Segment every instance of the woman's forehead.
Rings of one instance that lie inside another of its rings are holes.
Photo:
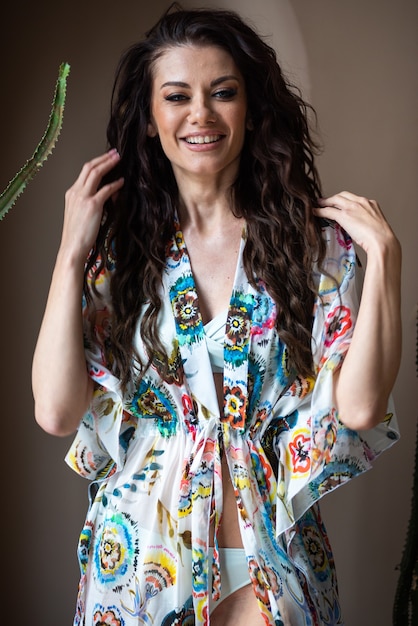
[[[226,50],[218,46],[207,44],[198,45],[196,44],[183,44],[168,47],[162,50],[153,63],[152,69],[154,77],[175,71],[175,72],[186,75],[193,72],[204,70],[207,74],[212,71],[216,74],[221,68],[240,75],[240,73],[233,58]]]

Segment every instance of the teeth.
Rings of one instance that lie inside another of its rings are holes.
[[[220,139],[220,135],[213,135],[211,136],[196,136],[188,137],[186,138],[186,142],[192,144],[207,144],[215,142],[219,140]]]

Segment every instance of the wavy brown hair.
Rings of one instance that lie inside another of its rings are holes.
[[[234,12],[223,10],[182,10],[178,5],[166,13],[140,42],[130,47],[123,55],[117,68],[107,134],[109,147],[117,148],[121,157],[118,166],[103,182],[123,175],[126,183],[117,198],[107,202],[98,239],[86,266],[86,276],[94,267],[96,278],[104,264],[117,262],[111,280],[112,314],[111,347],[115,370],[125,388],[132,376],[134,358],[139,359],[133,348],[133,338],[141,309],[148,303],[140,323],[140,331],[149,355],[149,363],[139,363],[142,374],[154,357],[164,355],[164,349],[158,336],[157,321],[161,305],[160,294],[161,278],[166,258],[166,249],[174,230],[174,220],[178,204],[178,190],[170,163],[163,152],[159,140],[147,135],[152,87],[153,64],[169,47],[187,45],[222,47],[230,54],[245,80],[249,114],[253,129],[247,130],[238,175],[231,189],[231,205],[235,214],[244,218],[247,225],[247,237],[244,253],[244,265],[249,281],[256,286],[255,277],[264,281],[277,306],[277,331],[288,348],[290,364],[302,375],[312,372],[311,333],[313,308],[316,291],[313,278],[313,267],[324,259],[325,249],[319,221],[312,215],[312,206],[320,195],[320,184],[314,161],[316,146],[308,124],[310,108],[284,77],[273,49]]]

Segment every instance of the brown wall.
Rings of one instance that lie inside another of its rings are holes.
[[[73,1],[62,8],[56,3],[24,0],[1,7],[0,74],[0,123],[2,146],[0,161],[0,190],[31,154],[46,125],[58,65],[65,60],[71,64],[63,132],[52,156],[0,226],[1,318],[1,395],[3,488],[1,517],[2,571],[7,581],[0,621],[15,626],[64,626],[71,624],[78,579],[75,547],[87,505],[87,482],[73,474],[62,461],[71,439],[56,440],[42,432],[34,423],[30,378],[31,358],[44,307],[61,228],[64,190],[72,183],[82,163],[103,150],[112,76],[120,52],[143,33],[169,3],[164,1],[126,0],[117,3],[107,0]],[[417,108],[417,4],[411,0],[352,0],[343,3],[332,0],[257,0],[220,0],[215,4],[236,8],[253,20],[275,45],[288,71],[296,75],[318,112],[325,149],[319,164],[326,192],[346,188],[379,200],[402,242],[404,253],[403,288],[404,353],[401,371],[394,393],[403,434],[401,442],[378,460],[373,470],[324,500],[324,513],[335,550],[347,626],[390,626],[392,604],[409,513],[415,429],[418,402],[415,369],[415,318],[418,299],[416,274],[417,202],[416,112]]]

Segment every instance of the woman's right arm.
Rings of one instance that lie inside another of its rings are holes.
[[[123,178],[98,189],[101,179],[118,163],[119,154],[113,150],[85,164],[76,182],[66,193],[63,232],[50,287],[48,298],[34,354],[32,372],[32,385],[35,404],[35,419],[43,429],[53,435],[64,436],[74,432],[88,407],[93,393],[93,383],[87,372],[83,341],[83,332],[81,307],[85,261],[96,240],[102,217],[104,202],[123,186]]]

